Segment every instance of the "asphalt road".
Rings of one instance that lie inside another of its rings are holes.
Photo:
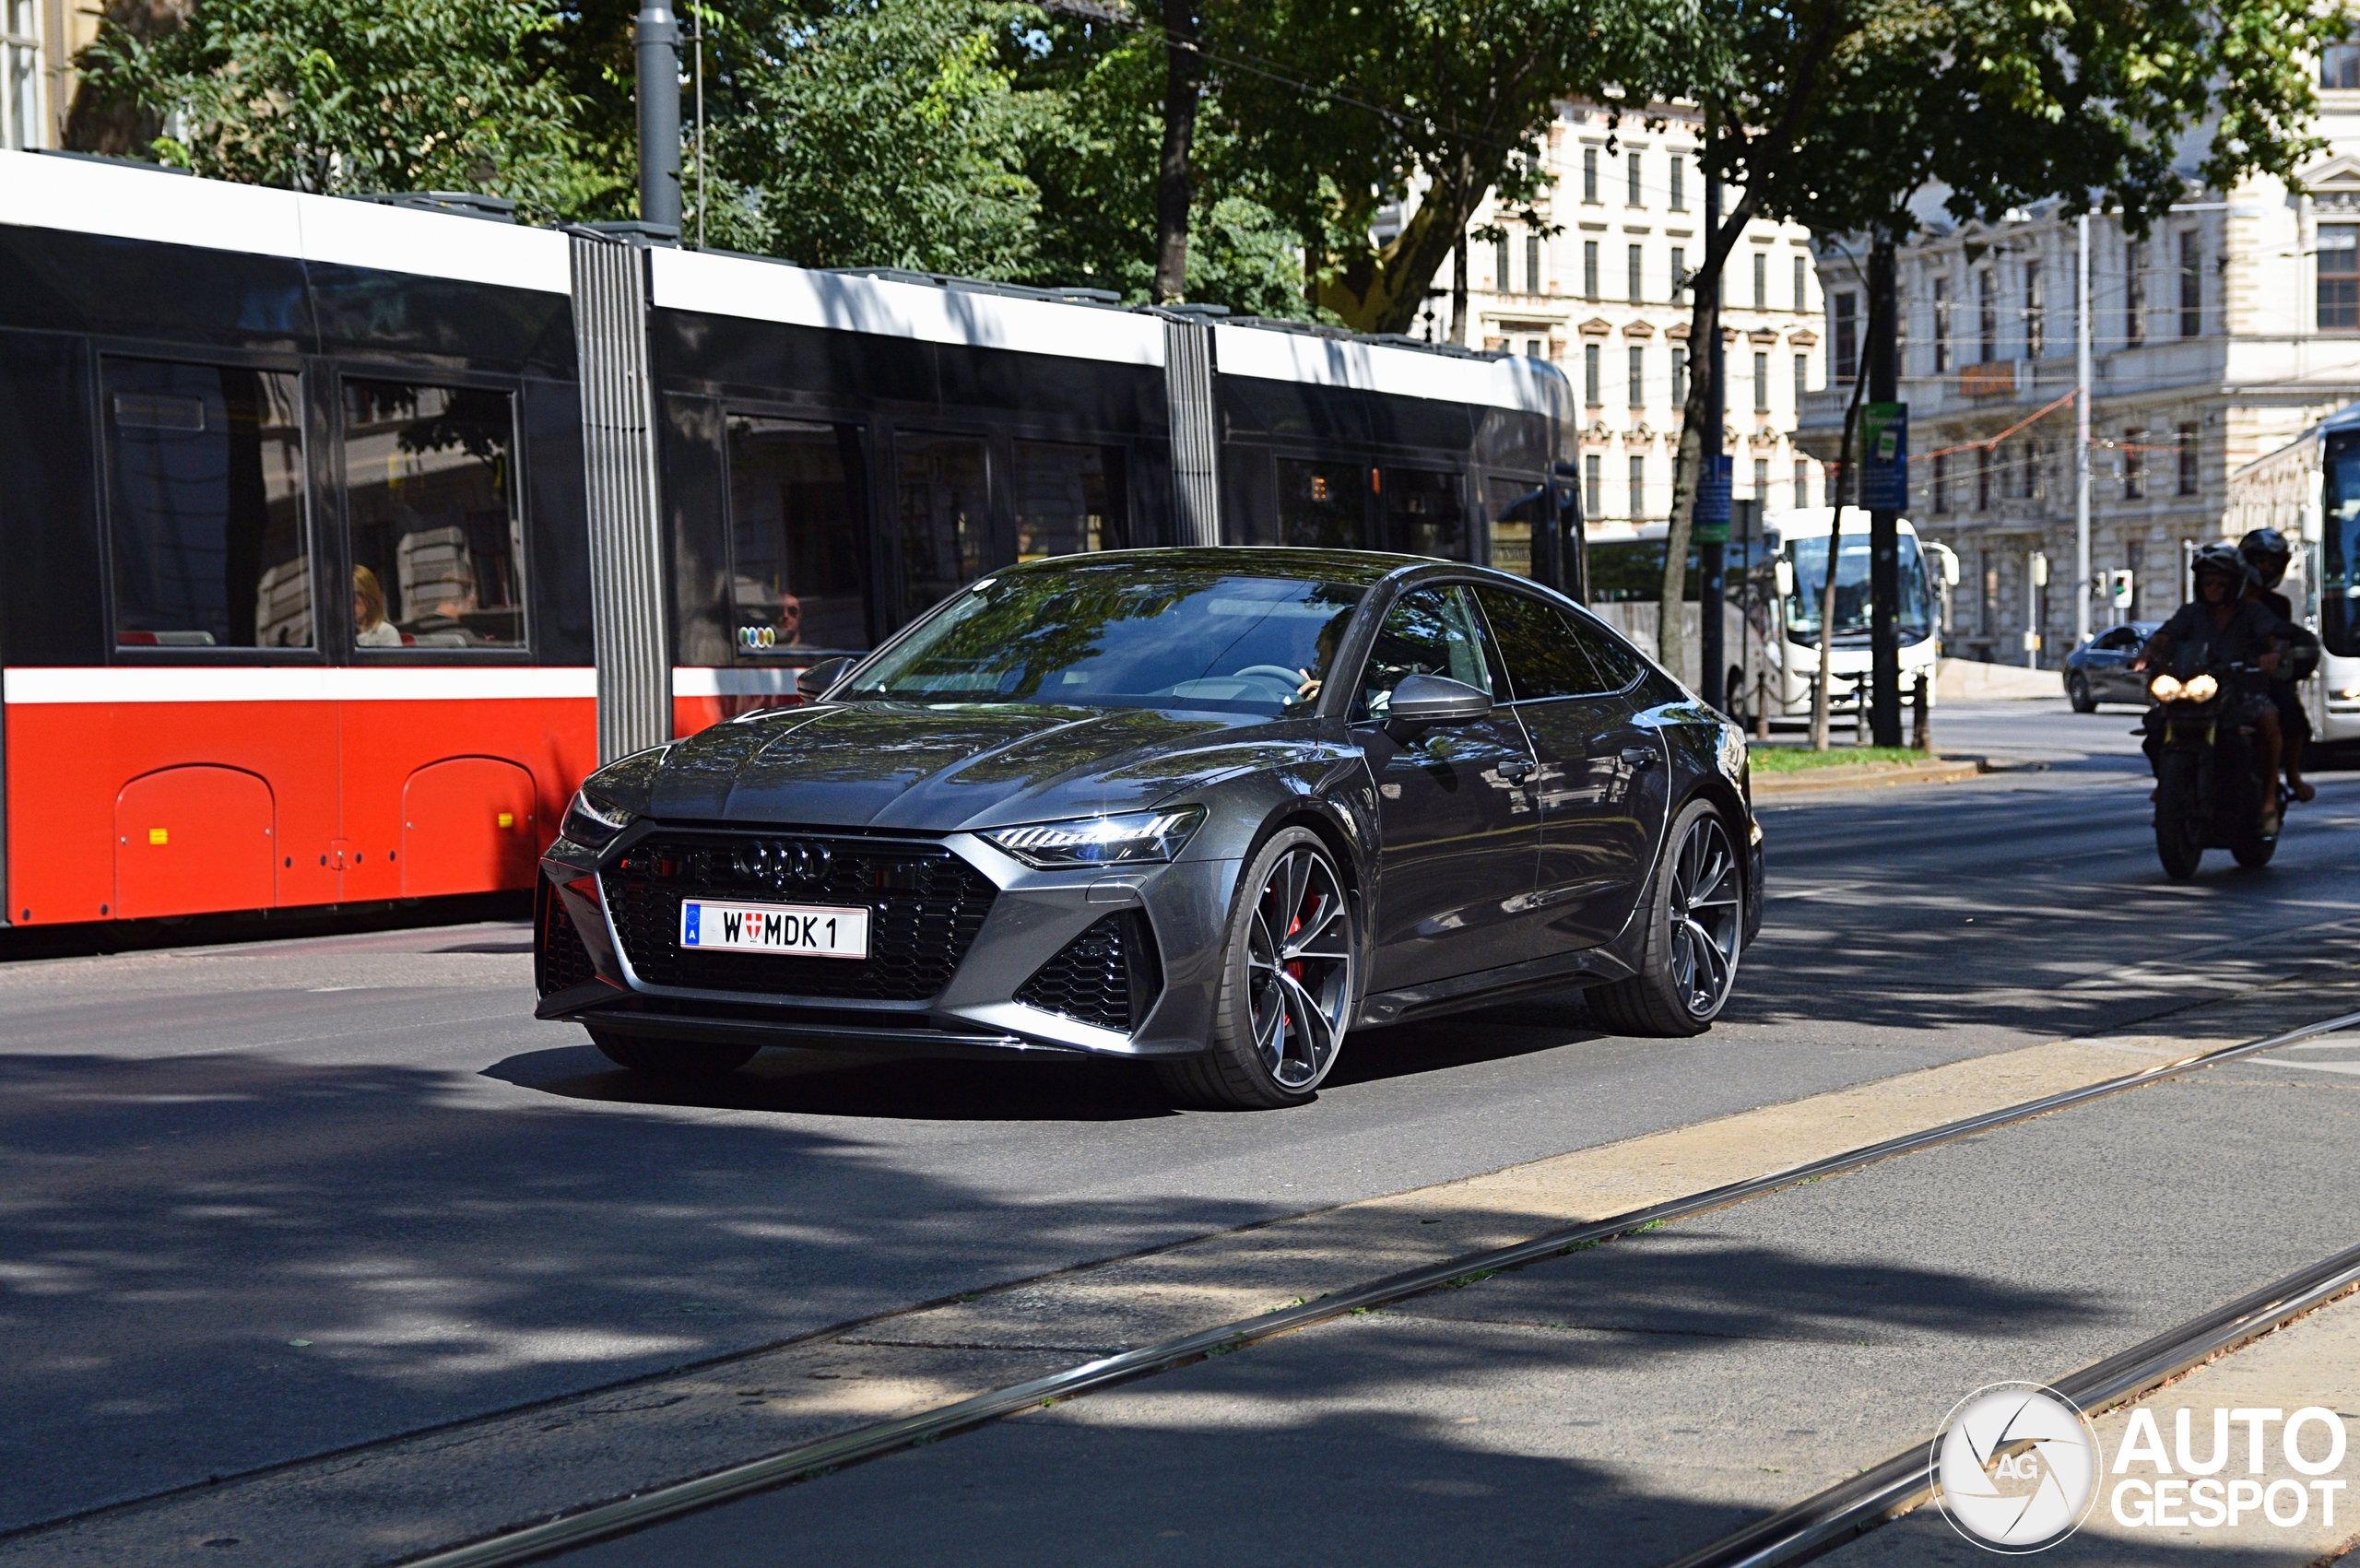
[[[776,1052],[702,1102],[655,1101],[568,1028],[531,1022],[526,933],[503,925],[18,964],[0,971],[0,1287],[12,1419],[0,1432],[0,1530],[761,1345],[830,1323],[1283,1213],[1399,1190],[2057,1035],[2113,1029],[2300,964],[2307,934],[2360,916],[2360,778],[2329,775],[2264,873],[2212,866],[2190,886],[2166,884],[2154,863],[2128,713],[2075,719],[2059,703],[1941,713],[1946,748],[1976,724],[2049,767],[1960,784],[1782,805],[1765,811],[1774,900],[1729,1015],[1707,1037],[1676,1043],[1599,1036],[1575,998],[1357,1036],[1316,1105],[1258,1117],[1174,1114],[1123,1067],[877,1063]]]

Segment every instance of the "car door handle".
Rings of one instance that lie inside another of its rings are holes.
[[[1626,747],[1621,750],[1622,760],[1635,769],[1642,769],[1653,764],[1657,759],[1655,751],[1651,749],[1641,747]]]
[[[1536,771],[1536,764],[1528,759],[1513,758],[1501,762],[1498,771],[1502,777],[1511,784],[1519,784],[1533,775]]]

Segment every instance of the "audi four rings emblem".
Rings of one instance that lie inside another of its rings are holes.
[[[831,868],[832,855],[826,845],[801,841],[761,841],[733,850],[733,868],[739,877],[776,888],[825,881]]]

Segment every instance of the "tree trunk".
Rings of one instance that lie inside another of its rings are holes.
[[[1469,340],[1468,267],[1469,250],[1464,222],[1458,228],[1452,255],[1452,277],[1449,342],[1465,347]]]
[[[1190,198],[1190,157],[1198,109],[1201,59],[1197,47],[1197,18],[1191,4],[1177,3],[1167,6],[1165,19],[1167,63],[1163,136],[1157,190],[1157,256],[1153,295],[1158,303],[1178,302],[1186,298],[1186,271]]]
[[[1867,383],[1866,364],[1855,360],[1853,391],[1847,407],[1835,493],[1831,499],[1831,525],[1824,560],[1820,623],[1818,669],[1814,682],[1810,742],[1814,751],[1829,750],[1830,678],[1833,648],[1832,626],[1835,611],[1838,554],[1841,541],[1842,513],[1858,469],[1853,444],[1863,390]],[[1878,301],[1871,290],[1870,324],[1875,321]]]
[[[1719,454],[1704,452],[1701,433],[1716,390],[1710,387],[1711,344],[1718,331],[1718,281],[1728,257],[1755,211],[1755,198],[1750,191],[1739,200],[1709,241],[1702,265],[1689,280],[1693,298],[1688,346],[1688,383],[1675,466],[1673,502],[1667,527],[1664,575],[1659,602],[1658,660],[1677,677],[1683,664],[1686,554],[1693,529],[1695,497],[1706,462]]]
[[[128,100],[103,97],[88,78],[80,78],[67,111],[63,136],[65,149],[141,159],[153,158],[152,143],[161,133],[162,114]],[[143,42],[151,42],[177,30],[189,17],[194,0],[109,0],[104,18]]]

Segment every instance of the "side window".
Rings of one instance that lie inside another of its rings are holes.
[[[1622,691],[1640,678],[1646,666],[1642,656],[1616,635],[1582,616],[1561,610],[1554,610],[1570,639],[1577,644],[1599,673],[1609,691]]]
[[[1276,465],[1278,477],[1279,544],[1296,547],[1358,549],[1365,548],[1365,469],[1355,464],[1278,458]]]
[[[1491,564],[1494,569],[1529,578],[1536,531],[1546,529],[1547,494],[1545,488],[1520,480],[1493,477],[1486,483],[1491,518]]]
[[[310,648],[314,645],[299,377],[291,373],[158,361],[108,359],[102,368],[116,644],[120,647]]]
[[[1465,587],[1453,586],[1412,591],[1390,607],[1369,655],[1355,716],[1384,718],[1393,691],[1401,680],[1413,674],[1445,676],[1493,694],[1494,690],[1480,625]]]
[[[1451,473],[1389,467],[1380,471],[1378,480],[1386,515],[1386,535],[1390,548],[1406,553],[1457,560],[1469,559],[1460,475]]]
[[[850,427],[740,416],[727,421],[732,515],[731,613],[736,651],[741,655],[863,651],[868,648],[867,568],[860,499],[863,467],[858,433]]]
[[[1120,449],[1018,441],[1014,446],[1018,560],[1024,561],[1044,557],[1127,548],[1129,543],[1124,513],[1126,493]]]
[[[904,616],[914,617],[1001,563],[993,558],[986,489],[987,463],[982,438],[903,431],[897,436],[896,502],[900,537]]]
[[[1476,590],[1502,654],[1517,700],[1535,700],[1599,694],[1622,684],[1601,677],[1584,650],[1584,640],[1572,635],[1559,612],[1552,607],[1520,593],[1485,586]]]
[[[521,518],[516,505],[513,400],[507,392],[416,383],[352,379],[344,382],[343,466],[353,561],[354,641],[360,648],[516,649],[525,645]]]

